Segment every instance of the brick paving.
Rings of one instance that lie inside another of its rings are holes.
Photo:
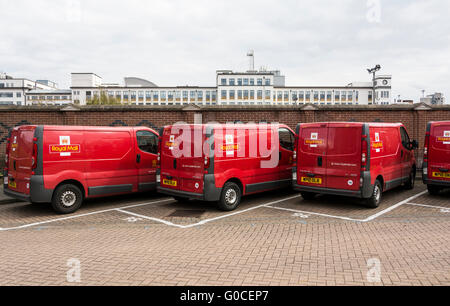
[[[133,216],[115,210],[16,230],[0,232],[0,285],[74,285],[66,280],[67,259],[76,258],[81,262],[81,285],[450,285],[450,214],[435,208],[403,205],[369,222],[357,222],[314,215],[299,216],[290,211],[262,207],[190,228],[178,228],[147,219],[126,219]],[[405,191],[400,189],[387,193],[381,207],[374,210],[363,208],[353,199],[321,197],[309,203],[298,197],[273,206],[364,219],[424,190],[419,183],[414,191]],[[213,206],[198,202],[182,203],[169,201],[125,210],[179,224],[190,224],[227,214],[216,210]],[[0,227],[20,225],[38,220],[43,221],[61,217],[53,214],[49,208],[16,203],[0,206]],[[80,210],[79,214],[165,199],[166,197],[147,195],[94,200]],[[281,199],[297,195],[289,191],[278,191],[245,198],[239,211]],[[424,195],[414,199],[414,203],[450,208],[450,197],[448,192],[435,197]],[[367,281],[368,261],[371,257],[381,261],[381,283],[372,283]],[[204,211],[199,218],[169,217],[177,209],[191,209]]]

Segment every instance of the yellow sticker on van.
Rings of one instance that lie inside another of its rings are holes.
[[[301,180],[301,182],[305,183],[316,184],[322,184],[322,179],[320,178],[304,177],[302,177]]]
[[[165,179],[163,181],[163,185],[167,185],[169,186],[176,187],[177,185],[177,181]]]
[[[440,178],[450,178],[450,173],[437,172],[433,172],[432,175],[433,177]]]

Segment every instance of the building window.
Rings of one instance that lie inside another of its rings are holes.
[[[144,99],[144,92],[143,91],[139,91],[138,93],[138,97],[139,101],[143,101]]]
[[[244,99],[247,100],[249,99],[249,91],[248,90],[244,90]]]
[[[236,99],[235,98],[235,90],[230,90],[229,93],[229,98],[232,100]]]
[[[353,92],[352,91],[348,91],[348,101],[352,101],[353,99]]]
[[[250,85],[253,86],[254,86],[255,82],[254,83],[254,78],[251,78],[250,81]]]
[[[324,101],[325,99],[325,91],[320,91],[320,101]]]
[[[198,93],[198,101],[203,101],[203,91],[198,91],[197,95]]]
[[[258,78],[257,80],[257,84],[258,86],[262,86],[263,83],[262,78]]]
[[[299,101],[303,101],[304,99],[304,91],[300,91],[299,94]]]
[[[318,101],[319,96],[319,92],[318,91],[314,91],[314,101]]]
[[[242,78],[238,78],[237,81],[238,86],[242,86]]]
[[[270,83],[271,85],[270,79],[265,79],[265,86],[270,86]]]
[[[216,101],[217,96],[217,92],[216,91],[212,91],[211,95],[212,93],[212,101]]]
[[[262,98],[262,94],[263,94],[262,90],[258,90],[257,93],[257,99],[261,100]]]
[[[250,90],[250,99],[253,100],[254,100],[255,96],[253,95],[255,94],[254,90]]]
[[[166,91],[161,91],[160,93],[161,101],[165,101],[166,99]]]
[[[238,90],[238,99],[242,99],[243,98],[243,94],[242,90]]]
[[[223,78],[221,80],[221,85],[224,86],[227,84],[226,80],[227,79]]]
[[[359,99],[359,91],[356,91],[355,96],[356,101],[360,100]]]
[[[289,91],[284,91],[284,101],[288,101],[289,99]]]
[[[150,100],[151,98],[151,92],[150,91],[146,91],[145,94],[145,96],[146,100]]]
[[[339,101],[340,99],[340,91],[335,91],[335,101]]]
[[[206,91],[206,101],[210,101],[211,99],[211,92],[210,91]]]
[[[174,92],[172,91],[168,91],[168,101],[173,101],[174,96]]]
[[[229,80],[229,84],[230,86],[234,86],[235,84],[235,79],[234,78],[230,78]]]
[[[327,101],[331,101],[332,99],[332,92],[331,91],[327,91]]]
[[[182,92],[183,100],[184,101],[186,101],[184,102],[188,101],[188,91],[184,91]]]
[[[221,99],[227,99],[227,91],[226,90],[222,90],[221,93]]]
[[[265,93],[265,100],[270,100],[271,92],[270,90],[266,90]]]
[[[305,94],[306,98],[306,101],[310,101],[311,97],[311,92],[310,91],[306,91],[306,96]]]
[[[343,91],[341,93],[341,101],[346,101],[346,93],[347,92]]]
[[[191,101],[195,101],[196,95],[195,91],[190,91],[190,99]]]
[[[159,99],[159,92],[158,91],[154,91],[153,94],[153,101],[158,101]]]
[[[293,91],[291,94],[291,97],[292,101],[296,102],[298,100],[297,91]]]
[[[248,86],[249,84],[249,79],[248,78],[244,78],[243,80],[243,84],[244,86]]]

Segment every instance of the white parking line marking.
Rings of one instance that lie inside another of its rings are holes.
[[[264,207],[268,207],[269,205],[273,205],[281,202],[300,197],[300,195],[298,195],[274,201],[249,208],[231,213],[224,215],[208,219],[202,220],[196,223],[186,225],[182,225],[174,223],[161,219],[150,217],[129,212],[130,211],[125,211],[121,209],[119,211],[138,217],[145,218],[154,221],[160,222],[170,226],[172,226],[185,229],[205,224],[214,221],[232,216],[253,210]]]
[[[349,221],[360,222],[366,222],[371,221],[389,212],[402,205],[406,204],[410,201],[428,192],[424,191],[419,193],[390,207],[379,212],[364,219],[356,219],[343,216],[330,215],[326,214],[298,210],[279,207],[274,207],[270,206],[269,208],[283,210],[305,214],[317,215],[321,216],[326,217],[341,219]]]
[[[124,209],[143,206],[160,203],[169,201],[173,201],[173,199],[171,198],[167,198],[165,199],[160,200],[144,203],[131,205],[118,208],[114,208],[97,211],[88,213],[70,216],[58,218],[55,219],[38,222],[23,225],[9,228],[0,228],[0,231],[5,231],[21,229],[35,226],[43,224],[53,223],[54,222],[67,220],[81,217],[93,215],[107,212],[116,211],[119,209]]]
[[[405,203],[408,205],[418,206],[431,208],[442,209],[450,209],[450,207],[443,207],[439,206],[427,205],[423,204],[411,203]]]

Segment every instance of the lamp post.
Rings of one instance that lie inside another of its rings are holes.
[[[381,68],[381,67],[378,63],[375,67],[367,69],[367,70],[369,74],[373,74],[373,100],[374,104],[376,104],[375,101],[375,84],[376,72],[380,70]]]

